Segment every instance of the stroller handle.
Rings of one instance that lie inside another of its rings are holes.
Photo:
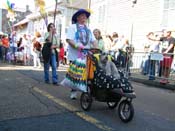
[[[84,48],[86,49],[82,49],[81,52],[85,54],[88,53],[89,54],[93,54],[102,53],[102,50],[101,50],[97,48],[92,48],[88,49],[90,48]]]

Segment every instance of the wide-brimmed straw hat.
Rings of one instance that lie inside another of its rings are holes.
[[[88,19],[90,15],[90,12],[84,9],[79,9],[77,12],[76,11],[72,17],[72,23],[77,23],[77,17],[82,14],[85,14]]]

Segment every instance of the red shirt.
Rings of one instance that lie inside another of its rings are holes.
[[[9,39],[6,37],[1,39],[2,43],[2,47],[3,46],[7,48],[9,48]]]
[[[60,56],[60,58],[64,58],[64,48],[62,48],[64,47],[60,48],[59,58]]]

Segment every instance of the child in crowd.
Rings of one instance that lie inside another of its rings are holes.
[[[59,59],[60,63],[65,64],[64,57],[64,53],[65,53],[62,41],[60,44],[60,46]]]

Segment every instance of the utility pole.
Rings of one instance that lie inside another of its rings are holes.
[[[91,0],[88,0],[88,8],[90,12],[91,10]],[[88,21],[88,27],[90,23],[90,17]]]
[[[133,38],[134,24],[134,8],[137,3],[137,0],[132,0],[132,16],[131,29],[131,46],[133,43]]]
[[[2,31],[2,9],[0,7],[0,31]]]
[[[88,9],[91,9],[91,0],[88,0]]]

